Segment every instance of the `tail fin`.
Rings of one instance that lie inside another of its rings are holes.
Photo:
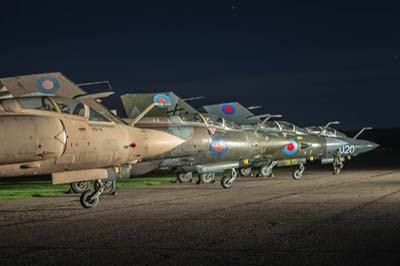
[[[129,118],[134,118],[138,117],[140,113],[144,111],[148,106],[154,103],[162,103],[166,101],[167,105],[160,106],[164,108],[155,108],[148,112],[147,116],[159,116],[163,117],[167,116],[194,113],[198,112],[184,100],[179,97],[171,92],[166,92],[164,93],[150,93],[130,94],[126,94],[121,96],[121,100],[123,104],[126,113]]]
[[[82,89],[63,75],[63,74],[57,72],[55,73],[49,73],[28,75],[4,78],[0,78],[0,87],[1,97],[16,97],[34,95],[56,95],[65,97],[72,98],[78,95],[87,94]]]
[[[249,111],[250,110],[237,102],[231,103],[224,103],[212,105],[203,106],[206,112],[212,115],[222,117],[227,120],[236,122],[238,124],[250,124],[257,123],[261,122],[260,118],[253,113]]]

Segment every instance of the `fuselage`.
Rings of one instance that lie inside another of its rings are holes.
[[[0,154],[0,177],[9,176],[21,176],[53,173],[85,169],[106,168],[126,164],[133,164],[146,159],[152,158],[181,144],[183,140],[169,134],[154,130],[147,130],[131,127],[125,124],[113,121],[78,101],[59,97],[30,97],[1,100],[0,105],[0,141],[1,145]]]
[[[282,166],[298,164],[307,159],[316,159],[326,152],[327,146],[327,142],[326,138],[308,134],[299,134],[295,132],[285,132],[273,130],[252,128],[247,130],[231,124],[223,123],[218,123],[207,118],[194,120],[176,117],[151,117],[142,119],[137,125],[138,127],[155,129],[163,131],[176,136],[185,140],[185,143],[174,149],[157,157],[150,161],[133,166],[131,170],[132,175],[139,175],[149,171],[161,168],[178,171],[195,171],[196,165],[214,163],[235,162],[239,162],[241,167],[267,163],[278,160]]]

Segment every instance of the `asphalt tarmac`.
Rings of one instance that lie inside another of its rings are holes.
[[[239,178],[230,191],[222,189],[219,183],[199,185],[191,184],[174,184],[122,190],[115,196],[103,196],[95,209],[81,209],[78,196],[73,195],[4,201],[0,201],[0,265],[207,265],[400,265],[400,170],[389,170],[345,171],[339,176],[333,176],[329,171],[307,171],[304,179],[299,181],[292,180],[289,173],[279,173],[274,179]]]

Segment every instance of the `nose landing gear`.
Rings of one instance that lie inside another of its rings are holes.
[[[234,167],[231,171],[231,176],[224,176],[221,181],[221,183],[222,187],[226,189],[231,188],[231,187],[236,179],[238,175],[238,174],[235,168]]]
[[[299,166],[299,169],[297,169],[294,171],[293,171],[292,175],[293,179],[298,180],[302,178],[303,176],[303,174],[305,170],[304,164],[303,166],[302,162]]]
[[[81,194],[80,201],[81,205],[85,208],[93,208],[97,206],[100,197],[104,191],[105,187],[101,179],[96,180],[97,184],[98,184],[97,187],[93,193],[89,190],[88,190]]]
[[[343,168],[344,164],[343,164],[341,156],[339,151],[338,150],[335,154],[334,160],[333,163],[333,174],[335,175],[339,175],[340,173]]]

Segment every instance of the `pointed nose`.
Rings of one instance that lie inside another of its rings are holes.
[[[326,141],[326,149],[328,153],[334,153],[342,147],[348,143],[340,139],[336,138],[329,137],[325,137]]]
[[[147,139],[146,141],[147,145],[144,156],[142,157],[145,158],[154,157],[160,155],[169,151],[177,147],[186,141],[182,139],[173,135],[157,130],[146,129],[145,132]]]
[[[361,153],[366,152],[372,151],[373,150],[379,147],[380,145],[371,141],[363,141],[363,143],[357,145],[361,152]]]

